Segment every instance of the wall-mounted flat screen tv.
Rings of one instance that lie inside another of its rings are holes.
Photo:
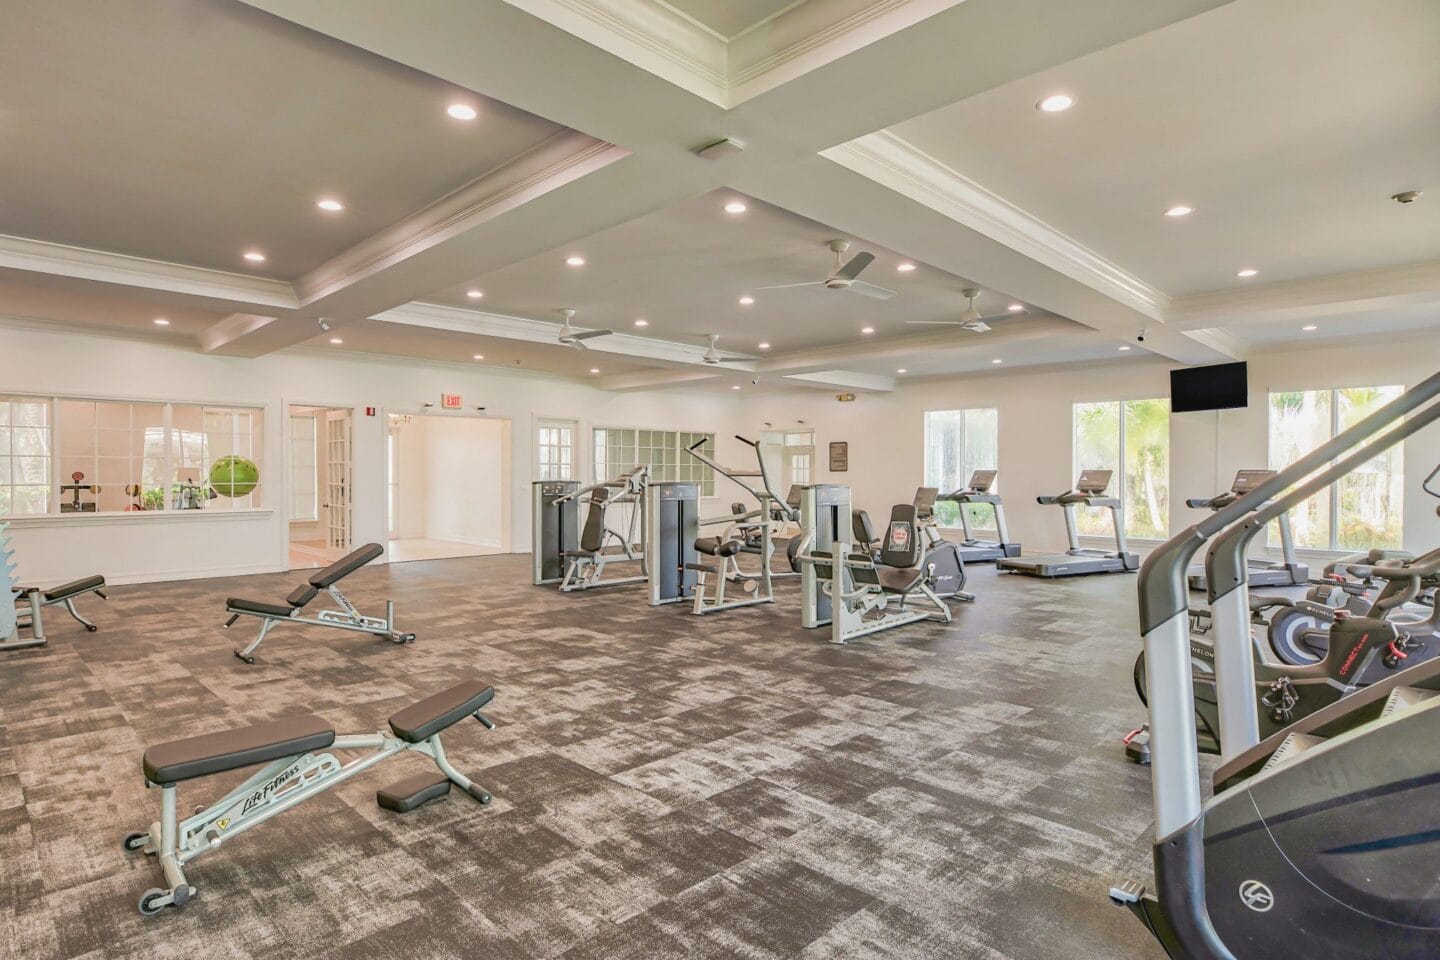
[[[1170,372],[1171,386],[1171,410],[1176,413],[1247,407],[1248,403],[1247,365],[1244,361],[1176,369]]]

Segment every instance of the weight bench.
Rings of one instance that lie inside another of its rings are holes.
[[[159,744],[146,750],[141,764],[147,787],[161,788],[161,817],[146,830],[125,836],[122,848],[157,856],[168,887],[147,889],[137,904],[142,915],[153,916],[166,906],[181,907],[198,892],[186,879],[184,865],[242,833],[389,758],[405,752],[421,753],[432,760],[439,771],[412,775],[377,791],[377,804],[390,811],[407,812],[448,793],[452,783],[482,804],[490,804],[491,794],[452,767],[442,747],[439,734],[469,715],[491,730],[495,725],[479,711],[494,699],[493,687],[469,680],[406,707],[388,718],[389,732],[339,737],[326,721],[312,715],[291,716],[261,724]],[[213,805],[196,808],[192,816],[178,821],[178,785],[182,782],[261,764],[265,765]],[[371,751],[342,765],[329,750]]]
[[[13,595],[16,606],[16,629],[28,628],[31,636],[0,644],[0,650],[47,645],[48,639],[44,631],[42,611],[44,607],[61,604],[71,616],[91,633],[98,630],[97,625],[82,616],[75,606],[75,599],[91,593],[103,599],[107,599],[105,578],[99,574],[66,583],[49,590],[23,586],[13,588]]]
[[[383,554],[383,547],[375,542],[359,548],[311,576],[306,583],[290,593],[282,604],[238,598],[227,598],[225,611],[231,615],[223,626],[230,627],[242,616],[257,617],[261,622],[259,635],[247,646],[234,652],[237,657],[249,664],[255,663],[254,652],[272,627],[280,623],[298,623],[335,628],[380,636],[400,645],[415,640],[415,634],[397,631],[394,627],[394,601],[387,601],[385,619],[361,615],[336,585],[339,581]],[[337,610],[322,610],[308,618],[301,615],[303,608],[323,590],[328,592],[341,609]]]

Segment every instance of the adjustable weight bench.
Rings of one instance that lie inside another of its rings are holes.
[[[385,619],[361,615],[336,585],[339,581],[383,554],[383,547],[377,543],[371,543],[357,549],[333,564],[317,572],[287,596],[283,604],[229,597],[226,602],[226,612],[231,615],[224,625],[229,628],[242,616],[257,617],[261,622],[259,634],[249,645],[234,652],[236,656],[247,663],[255,663],[253,652],[265,638],[269,630],[278,623],[297,623],[335,628],[380,636],[400,645],[415,640],[415,634],[397,631],[394,627],[394,601],[387,601]],[[341,609],[337,610],[322,610],[309,618],[302,616],[300,611],[323,590],[328,592]]]
[[[94,594],[102,599],[107,599],[105,578],[100,574],[67,583],[48,590],[31,587],[14,587],[12,591],[16,609],[16,628],[28,628],[31,636],[0,644],[0,650],[45,645],[48,641],[44,629],[42,608],[58,604],[63,605],[70,616],[92,633],[98,630],[97,625],[82,616],[75,606],[75,599],[87,594]]]
[[[161,817],[146,830],[125,836],[122,848],[157,856],[168,887],[147,889],[137,904],[142,915],[153,916],[166,906],[181,907],[198,892],[186,879],[184,865],[225,842],[382,761],[405,752],[420,753],[432,759],[439,772],[412,775],[377,791],[377,804],[392,811],[407,812],[448,793],[452,783],[482,804],[490,804],[491,794],[452,767],[442,747],[439,734],[469,715],[491,730],[495,725],[479,711],[494,699],[493,687],[469,680],[406,707],[388,718],[389,732],[339,737],[327,722],[312,715],[291,716],[261,724],[161,744],[146,749],[141,763],[147,787],[161,788]],[[261,764],[260,769],[214,804],[196,808],[193,816],[178,821],[178,786],[181,782]],[[371,751],[342,765],[329,750]]]

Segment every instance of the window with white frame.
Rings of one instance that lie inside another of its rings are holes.
[[[1105,469],[1114,472],[1109,494],[1122,500],[1121,520],[1127,537],[1163,539],[1169,536],[1169,399],[1160,399],[1076,403],[1073,408],[1074,446],[1074,475],[1088,469]],[[1080,510],[1077,519],[1078,532],[1086,535],[1111,536],[1108,511]]]
[[[173,404],[157,401],[122,401],[72,397],[0,396],[0,517],[179,509],[237,509],[259,507],[264,410],[260,408]],[[215,465],[226,456],[240,458],[243,462]]]
[[[295,414],[290,416],[290,501],[289,520],[296,522],[312,522],[318,520],[318,500],[317,419],[314,414]]]
[[[1404,477],[1403,444],[1397,444],[1290,511],[1290,517],[1295,546],[1302,548],[1338,551],[1377,548],[1399,548],[1402,544]],[[1281,470],[1404,392],[1401,385],[1274,392],[1269,393],[1269,466]],[[1278,527],[1274,524],[1268,534],[1270,545],[1279,546]]]
[[[537,480],[576,480],[574,468],[574,442],[575,426],[572,422],[556,421],[540,421],[537,427],[536,443],[537,459]]]
[[[788,431],[784,433],[782,446],[783,454],[783,470],[780,493],[784,494],[790,485],[796,484],[807,485],[812,483],[815,450],[814,431]]]
[[[684,482],[697,484],[703,497],[714,497],[714,476],[712,470],[685,451],[697,442],[702,442],[701,450],[709,457],[714,458],[714,435],[707,433],[638,429],[640,428],[594,427],[594,460],[596,481],[604,481],[641,464],[650,464],[652,482]]]
[[[996,468],[998,460],[998,409],[988,407],[925,412],[925,460],[924,485],[938,488],[942,494],[964,487],[975,470]],[[943,500],[935,505],[936,519],[942,527],[958,527],[960,504]],[[993,526],[994,512],[987,507],[966,505],[972,529],[984,530]]]

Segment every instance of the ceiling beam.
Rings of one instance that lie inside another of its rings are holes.
[[[895,388],[895,379],[890,376],[864,373],[837,369],[800,373],[786,374],[784,379],[788,382],[821,389],[857,389],[874,392],[888,392]]]
[[[1440,261],[1436,261],[1290,281],[1269,283],[1187,297],[1173,301],[1167,312],[1167,321],[1177,328],[1187,330],[1212,327],[1311,320],[1337,315],[1358,314],[1440,301]]]

